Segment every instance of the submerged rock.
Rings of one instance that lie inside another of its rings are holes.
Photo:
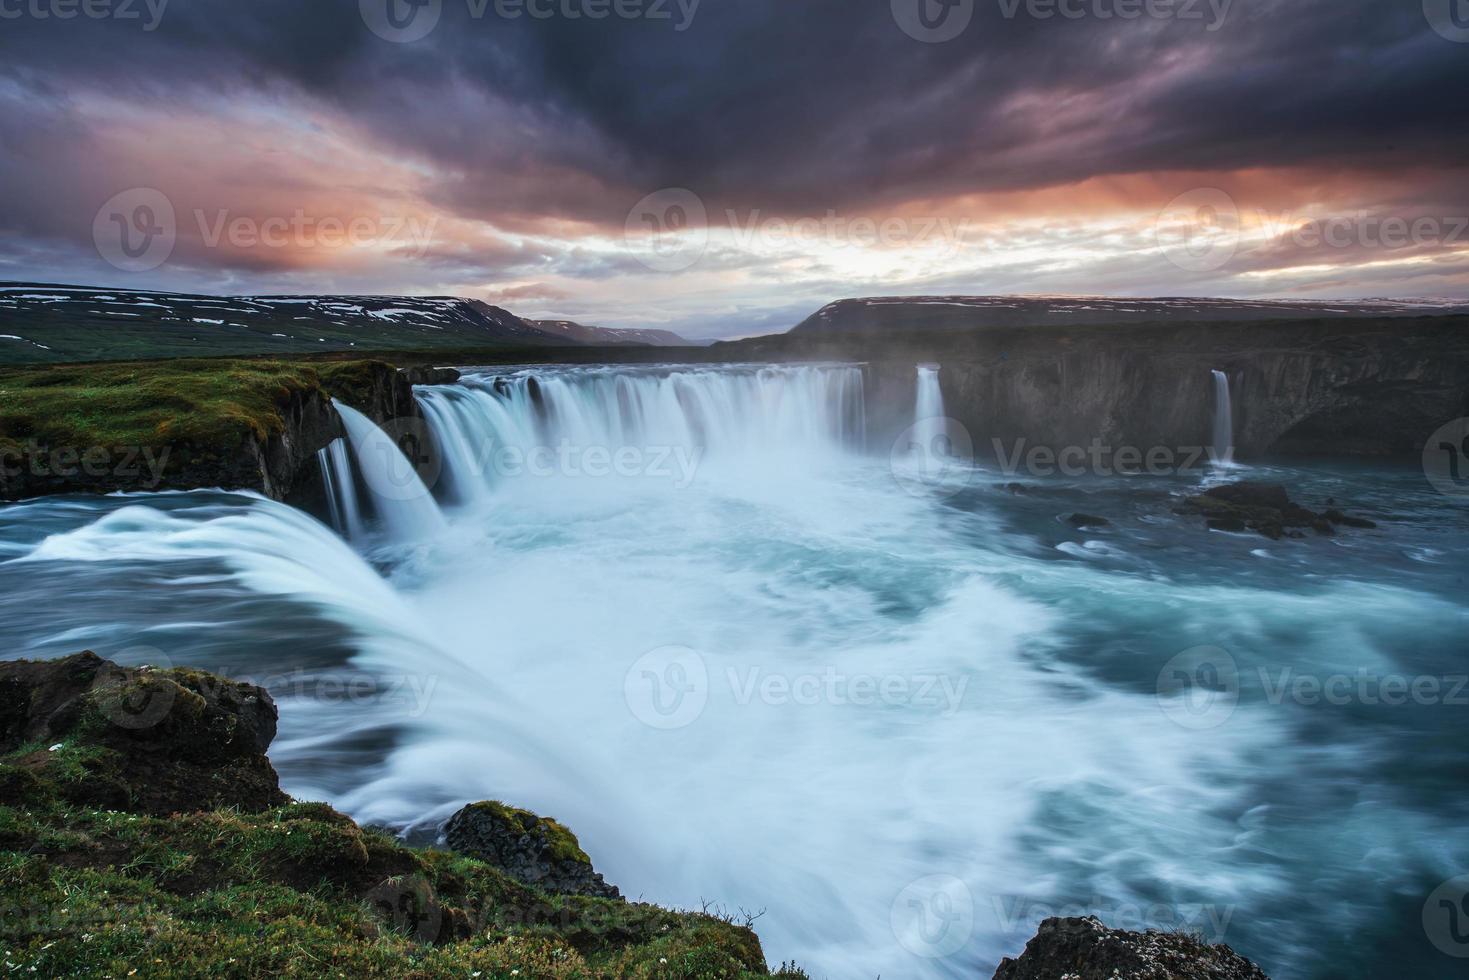
[[[1252,530],[1274,540],[1304,537],[1306,528],[1326,537],[1335,534],[1335,527],[1376,528],[1376,523],[1365,519],[1350,517],[1333,508],[1320,515],[1292,501],[1283,486],[1245,481],[1211,488],[1200,495],[1187,498],[1176,510],[1178,514],[1203,516],[1210,530],[1233,532]]]
[[[1102,517],[1080,513],[1073,513],[1067,518],[1067,522],[1077,529],[1108,527],[1112,523],[1107,519]]]
[[[1153,932],[1140,933],[1109,929],[1094,917],[1046,919],[1019,959],[1004,959],[993,980],[1200,980],[1269,980],[1260,968],[1225,945],[1210,945],[1186,934]]]
[[[188,669],[123,668],[87,651],[56,662],[0,662],[0,754],[22,753],[0,771],[0,803],[21,804],[59,798],[72,803],[158,815],[231,807],[254,813],[288,802],[265,754],[276,733],[278,710],[264,689]]]
[[[446,842],[452,850],[497,866],[521,882],[554,894],[579,895],[601,898],[621,898],[619,890],[594,870],[590,859],[581,848],[574,834],[555,820],[493,801],[470,804],[454,815],[445,826]]]

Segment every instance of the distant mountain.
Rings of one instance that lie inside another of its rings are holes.
[[[671,331],[647,329],[619,329],[590,326],[567,320],[527,320],[537,328],[547,334],[593,345],[624,344],[634,344],[650,346],[674,346],[681,347],[694,346],[690,341]]]
[[[282,354],[359,349],[365,351],[444,349],[504,346],[665,345],[684,343],[680,337],[660,331],[622,331],[575,326],[577,330],[549,328],[478,300],[449,297],[251,296],[227,297],[20,283],[0,283],[0,363],[48,362],[232,354]]]
[[[1368,300],[1339,302],[1313,301],[1309,302],[1196,298],[1135,298],[1000,296],[913,296],[846,299],[827,305],[791,330],[791,335],[806,336],[825,333],[960,330],[999,326],[1083,325],[1183,321],[1205,322],[1357,317],[1412,316],[1469,312],[1469,302],[1441,300]]]

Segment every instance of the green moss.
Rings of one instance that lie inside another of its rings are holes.
[[[553,818],[543,817],[526,810],[512,807],[497,801],[486,801],[474,805],[473,809],[491,813],[499,820],[510,825],[518,834],[531,834],[538,828],[545,833],[551,856],[556,860],[591,865],[591,859],[581,847],[575,834]]]
[[[758,941],[751,931],[716,917],[601,899],[547,896],[481,862],[440,851],[414,851],[319,804],[296,804],[258,815],[218,812],[158,818],[60,805],[36,808],[0,807],[0,849],[0,901],[8,911],[0,928],[0,959],[44,976],[161,975],[412,977],[467,976],[541,978],[666,978],[670,980],[736,980],[767,975]],[[382,890],[418,890],[431,913],[432,935],[383,918]]]

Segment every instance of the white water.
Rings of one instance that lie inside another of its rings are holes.
[[[933,461],[951,455],[945,407],[940,380],[940,369],[936,366],[924,365],[917,368],[917,390],[913,436],[914,454],[924,461]]]
[[[408,543],[425,541],[443,531],[447,524],[432,494],[392,438],[363,414],[339,402],[334,402],[345,428],[368,494],[383,525],[393,540]]]
[[[1213,434],[1213,459],[1225,466],[1233,464],[1234,446],[1234,426],[1231,395],[1228,377],[1223,371],[1212,371],[1214,381],[1215,399]]]
[[[1357,726],[1297,739],[1289,706],[1242,702],[1227,724],[1202,730],[1176,724],[1155,695],[1160,667],[1181,649],[1217,642],[1246,659],[1272,651],[1303,672],[1397,671],[1397,646],[1430,652],[1461,632],[1463,610],[1393,585],[1288,572],[1283,584],[1197,568],[1202,550],[1234,542],[1185,529],[1187,547],[1174,548],[1156,527],[1065,548],[1048,543],[1063,503],[1041,516],[1045,531],[1018,527],[1016,508],[1035,503],[1000,491],[965,509],[908,492],[883,460],[861,456],[861,372],[848,367],[729,370],[564,369],[423,391],[421,401],[444,457],[443,513],[417,523],[372,500],[403,556],[388,581],[316,521],[261,498],[226,507],[148,498],[28,547],[27,569],[115,563],[130,583],[135,562],[157,562],[166,595],[231,594],[190,560],[220,561],[240,588],[312,608],[353,635],[353,668],[424,695],[398,703],[285,701],[273,756],[294,796],[327,799],[360,819],[402,825],[440,820],[466,801],[498,797],[568,821],[607,877],[634,898],[696,908],[703,900],[768,912],[756,925],[770,959],[798,958],[814,976],[933,978],[980,975],[1025,945],[1040,910],[1074,906],[1118,922],[1118,909],[1214,905],[1276,963],[1291,963],[1381,918],[1374,899],[1413,892],[1415,867],[1446,878],[1458,868],[1454,819],[1436,820],[1377,779],[1379,761],[1413,757],[1421,738],[1394,749]],[[359,421],[353,449],[391,468],[396,447]],[[237,643],[251,622],[168,623],[183,637],[212,630]],[[956,912],[955,947],[933,947],[926,913]],[[496,462],[505,447],[553,451],[543,468]],[[636,465],[596,476],[598,450]],[[291,645],[274,621],[252,626],[275,647]],[[895,695],[860,694],[864,680]]]
[[[339,438],[318,452],[318,460],[334,527],[350,541],[361,541],[364,536],[364,526],[353,473],[351,468],[346,441]]]

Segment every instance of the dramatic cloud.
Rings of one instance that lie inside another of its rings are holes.
[[[1463,162],[1469,149],[1469,42],[1419,4],[1358,0],[973,0],[971,20],[944,22],[942,43],[923,42],[921,22],[888,0],[441,0],[414,7],[403,0],[137,0],[62,19],[53,0],[0,0],[0,277],[186,289],[459,293],[499,301],[524,314],[675,328],[700,338],[785,328],[819,304],[840,296],[934,291],[1212,294],[1260,296],[1469,295],[1469,187]],[[172,205],[174,241],[161,265],[117,260],[94,234],[149,217],[124,192],[154,188]]]

